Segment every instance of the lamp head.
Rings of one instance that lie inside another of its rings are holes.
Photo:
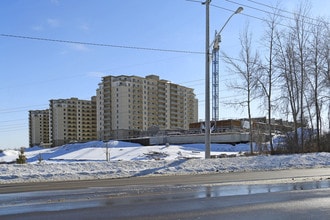
[[[235,10],[235,14],[241,13],[243,11],[243,7],[238,7],[236,11]]]

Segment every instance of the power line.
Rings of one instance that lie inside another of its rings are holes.
[[[50,38],[46,38],[34,37],[20,35],[4,34],[0,34],[0,36],[5,37],[18,38],[23,39],[36,40],[43,41],[56,42],[63,43],[78,44],[96,46],[108,47],[121,48],[127,49],[146,50],[152,51],[169,52],[178,53],[199,54],[206,54],[203,52],[194,51],[182,50],[167,49],[155,48],[141,47],[122,45],[106,44],[100,43],[82,42],[80,41],[62,40]],[[268,20],[263,18],[258,17],[243,13],[242,14],[244,15],[248,17],[249,17],[263,21],[268,22]],[[234,12],[234,10],[229,9],[219,6],[212,4],[211,5],[211,6],[224,10],[231,12]],[[257,10],[261,11],[265,13],[273,13],[253,7],[245,5],[242,6],[247,7]],[[242,5],[242,4],[232,1],[228,0],[224,0],[234,4]],[[279,25],[289,28],[290,28],[290,26],[279,23]],[[277,15],[280,16],[291,19],[293,18],[283,16],[279,14]]]
[[[295,21],[295,18],[286,16],[284,15],[273,12],[268,11],[254,7],[240,3],[230,0],[224,0],[226,1],[233,4],[244,6],[244,7],[259,11],[267,14],[271,14],[287,19]],[[295,15],[294,13],[272,7],[272,9],[273,9],[286,12],[287,13],[294,16]],[[312,18],[302,15],[300,16],[303,18],[307,18],[305,19],[313,20],[317,22],[319,20],[317,19]],[[315,26],[319,26],[317,24],[309,22],[304,21],[304,23]],[[265,19],[261,19],[266,21],[268,21]],[[299,18],[298,20],[301,22],[301,21]]]
[[[204,52],[189,51],[177,50],[162,49],[152,48],[141,47],[125,46],[121,45],[103,44],[96,43],[82,42],[76,41],[62,40],[47,38],[43,38],[33,37],[18,35],[4,34],[0,34],[1,36],[6,37],[18,38],[34,40],[50,41],[54,42],[67,43],[81,44],[97,46],[101,46],[114,47],[130,49],[134,49],[149,50],[167,52],[190,53],[200,54],[204,54]],[[211,6],[215,7],[228,11],[233,12],[233,10],[214,5]],[[257,17],[245,14],[243,15],[247,16],[264,21],[268,20]],[[245,5],[245,7],[249,7],[258,10],[262,11],[266,13],[271,13],[260,9]],[[228,0],[226,0],[226,1],[237,4],[236,2]]]
[[[247,0],[249,1],[256,4],[266,7],[270,8],[271,9],[276,10],[292,15],[293,15],[295,14],[291,12],[283,9],[277,8],[273,6],[265,4],[266,3],[262,3],[255,1],[251,0]],[[313,20],[317,22],[318,22],[318,19],[316,19],[311,17],[305,16],[301,16],[308,19]],[[325,23],[329,24],[328,22]]]
[[[0,113],[7,113],[11,111],[14,112],[14,111],[16,112],[21,110],[24,111],[29,108],[34,107],[39,107],[43,106],[44,107],[50,105],[48,104],[44,104],[42,105],[36,105],[24,106],[12,108],[2,109],[0,109]]]
[[[261,3],[256,1],[250,0],[246,0],[256,4],[266,7],[268,7],[268,8],[277,10],[290,14],[292,14],[292,12],[284,10],[285,9],[276,8],[272,6],[268,5],[264,3]]]
[[[35,37],[19,35],[5,34],[0,34],[0,36],[5,37],[15,38],[33,40],[44,41],[62,43],[77,44],[93,46],[108,47],[118,48],[127,49],[143,50],[152,51],[166,52],[177,53],[196,54],[205,54],[205,52],[194,51],[182,50],[168,49],[156,48],[142,47],[123,45],[108,44],[102,43],[82,42],[82,41],[62,40],[58,39],[48,38]]]
[[[1,87],[0,86],[0,90],[5,89],[15,88],[20,87],[32,85],[43,83],[51,82],[55,81],[59,81],[65,79],[72,79],[77,78],[85,75],[83,74],[76,74],[78,75],[66,76],[68,77],[55,78],[51,78],[46,80],[34,81],[27,82],[23,84],[16,84],[11,86]]]
[[[14,124],[4,125],[0,125],[0,129],[9,129],[21,127],[24,127],[22,126],[27,127],[27,124],[25,123],[20,123],[18,124]]]
[[[241,14],[247,17],[248,17],[258,20],[265,22],[270,22],[270,21],[264,18],[262,18],[248,14],[244,13],[239,13]],[[221,9],[227,11],[231,12],[235,12],[234,10],[228,9],[217,5],[211,4],[210,5],[210,6]],[[278,25],[286,28],[293,28],[290,26],[282,23],[278,23]],[[235,4],[241,5],[243,4],[236,3]],[[269,13],[275,14],[271,12],[266,12]],[[282,15],[277,15],[280,16]],[[316,24],[311,24],[314,25]],[[247,7],[249,7],[248,5]],[[292,19],[291,17],[290,19]],[[309,32],[308,30],[307,32]]]
[[[26,131],[26,129],[27,131],[26,126],[17,126],[19,127],[8,129],[2,129],[4,130],[0,129],[1,134],[2,133],[9,132],[20,131],[24,131],[22,130]]]
[[[203,4],[204,2],[203,1],[193,0],[186,0],[186,1],[199,3]]]
[[[26,121],[26,118],[22,119],[18,119],[8,120],[0,121],[0,123],[6,123],[16,121]]]
[[[270,12],[265,10],[254,7],[240,3],[238,3],[234,1],[228,0],[224,0],[230,3],[243,6],[247,8],[253,9],[267,14],[274,14],[279,16],[282,17],[289,19],[294,19],[290,17],[289,17],[279,14],[275,14],[274,12]]]
[[[235,12],[234,10],[228,9],[217,5],[211,4],[210,6],[221,9],[227,11],[231,12]],[[249,17],[263,21],[265,21],[267,20],[254,16],[244,13],[239,13],[245,16]]]
[[[48,108],[49,106],[49,104],[45,104],[43,105],[36,105],[24,106],[12,108],[4,108],[0,109],[0,113],[4,114],[9,113],[21,112],[25,112],[31,110],[32,107],[39,107]],[[195,80],[187,81],[179,83],[173,83],[178,85],[182,85],[186,84],[186,85],[188,86],[185,86],[190,88],[192,86],[191,83],[199,82],[205,80],[203,79],[197,79]],[[3,122],[16,121],[14,120],[9,120],[5,121],[0,121]],[[195,85],[200,85],[204,83],[202,82],[197,84],[192,84]],[[121,95],[124,97],[125,93]]]

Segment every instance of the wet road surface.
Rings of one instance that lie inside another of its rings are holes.
[[[7,193],[0,193],[0,219],[100,219],[231,219],[293,219],[323,219],[330,219],[330,178],[325,176],[314,178],[303,178],[296,182],[297,176],[288,181],[250,181],[211,183],[204,182],[200,184],[171,184],[115,186],[88,186],[84,188]]]

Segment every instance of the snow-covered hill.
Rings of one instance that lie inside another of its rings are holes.
[[[249,147],[246,143],[234,146],[230,145],[216,144],[211,144],[211,155],[217,155],[225,158],[208,159],[204,160],[204,144],[199,144],[159,146],[143,146],[132,143],[112,141],[106,143],[98,141],[92,141],[94,142],[69,144],[54,148],[45,148],[35,147],[26,149],[25,154],[27,158],[27,164],[20,165],[16,164],[7,164],[16,160],[19,152],[14,150],[5,150],[0,155],[0,183],[21,182],[49,181],[70,180],[104,178],[113,178],[152,175],[171,175],[222,172],[231,172],[299,168],[326,167],[330,166],[330,153],[323,153],[301,154],[274,156],[250,156],[252,157],[241,156],[241,153],[249,151]],[[107,161],[107,151],[110,155],[110,161]]]
[[[189,144],[181,146],[176,145],[164,146],[141,146],[140,144],[118,141],[103,142],[101,141],[90,141],[92,142],[69,144],[53,148],[43,148],[36,146],[32,148],[25,149],[25,154],[28,159],[27,163],[36,163],[42,161],[49,163],[57,162],[90,161],[104,161],[107,159],[106,155],[107,151],[110,156],[110,161],[125,161],[140,160],[144,161],[161,159],[164,160],[173,160],[185,158],[204,158],[204,144]],[[222,144],[212,144],[211,149],[213,155],[227,154],[228,155],[249,151],[249,146],[245,144],[240,144],[235,146]],[[0,156],[0,163],[9,163],[15,161],[20,151],[14,150],[5,150]]]

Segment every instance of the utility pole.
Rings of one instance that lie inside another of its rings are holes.
[[[206,21],[205,50],[205,159],[211,158],[210,157],[210,138],[211,140],[210,133],[210,58],[209,49],[210,45],[209,40],[209,7],[211,0],[207,0],[202,4],[205,4],[206,8]]]
[[[211,133],[210,135],[211,130],[210,121],[210,54],[210,50],[209,29],[209,8],[211,1],[212,0],[204,0],[206,1],[201,4],[205,5],[206,9],[206,23],[205,28],[206,26],[205,39],[205,159],[207,159],[211,157],[210,153]],[[211,43],[213,44],[217,43],[216,47],[218,47],[221,40],[221,36],[220,35],[222,31],[232,17],[234,15],[239,13],[244,9],[240,6],[227,20],[221,29],[217,34],[216,32],[215,40]],[[186,0],[189,1],[195,1],[193,0]],[[219,48],[216,49],[219,50]]]

